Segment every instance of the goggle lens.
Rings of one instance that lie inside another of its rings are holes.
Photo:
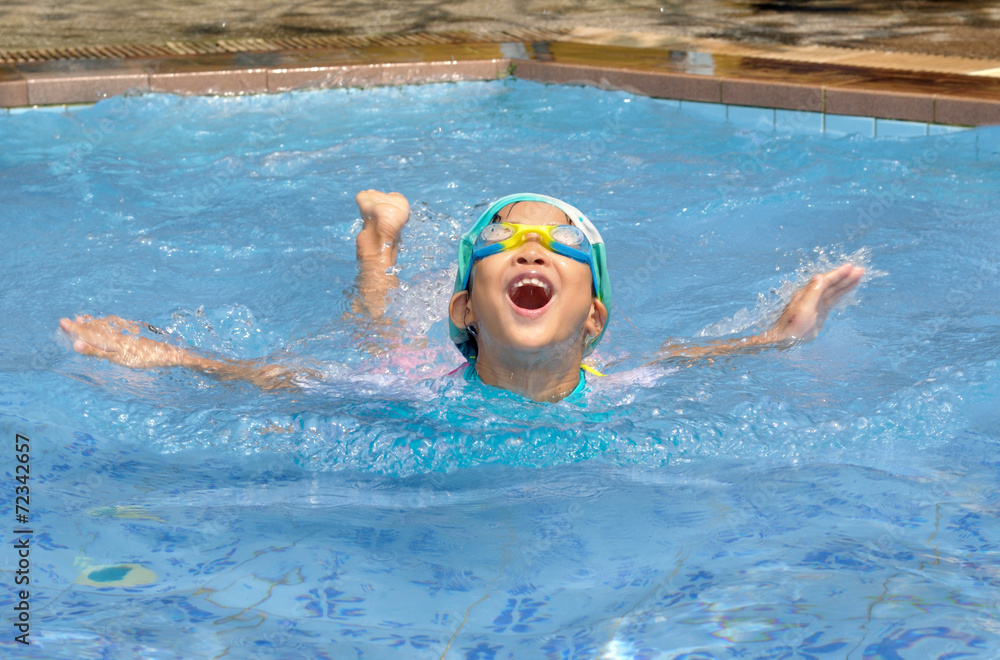
[[[497,223],[493,223],[484,227],[479,236],[476,243],[477,248],[503,241],[509,238],[513,235],[514,231],[509,225]]]
[[[564,245],[589,252],[590,245],[583,231],[574,226],[568,225],[558,225],[552,229],[550,235],[553,240]]]
[[[545,247],[552,250],[551,242],[554,242],[566,247],[589,255],[590,249],[590,244],[583,231],[573,225],[523,225],[508,223],[492,223],[483,228],[478,237],[474,249],[478,250],[499,243],[511,242],[501,246],[501,250],[510,249],[523,242],[523,236],[529,233],[536,233],[543,237],[542,242]],[[516,240],[522,236],[522,240]]]

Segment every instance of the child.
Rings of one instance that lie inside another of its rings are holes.
[[[452,339],[469,361],[463,372],[464,378],[509,390],[536,401],[558,401],[585,388],[583,357],[591,352],[607,328],[611,295],[603,239],[584,214],[564,202],[540,195],[523,194],[506,197],[492,204],[460,241],[458,275],[448,310]],[[73,340],[73,349],[84,355],[100,357],[131,368],[184,367],[221,380],[245,380],[265,389],[295,386],[299,380],[320,377],[318,372],[245,361],[210,359],[178,347],[138,336],[139,325],[114,316],[97,319],[86,316],[60,320],[60,326]],[[710,357],[813,339],[833,304],[858,284],[865,271],[848,263],[812,278],[810,282],[794,294],[772,329],[750,337],[712,342],[703,346],[667,346],[657,359]],[[399,238],[411,210],[402,194],[366,190],[355,197],[364,223],[356,241],[359,269],[354,312],[376,321],[382,320],[388,293],[398,285],[398,279],[386,270],[395,265]]]

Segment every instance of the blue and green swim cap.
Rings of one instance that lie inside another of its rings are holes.
[[[518,193],[501,198],[491,204],[481,215],[474,225],[460,238],[458,256],[458,268],[453,293],[457,293],[465,289],[473,263],[472,256],[476,241],[483,229],[492,222],[495,215],[505,207],[514,203],[527,201],[545,203],[555,207],[564,213],[569,219],[572,225],[583,231],[590,244],[590,254],[594,270],[593,276],[597,285],[596,296],[606,307],[610,319],[611,289],[607,266],[605,244],[598,230],[584,214],[572,205],[555,198],[533,193]],[[475,346],[466,329],[460,329],[449,320],[450,335],[457,347],[468,360],[475,359]],[[583,354],[588,355],[600,340],[608,326],[606,321],[600,334],[589,342]]]

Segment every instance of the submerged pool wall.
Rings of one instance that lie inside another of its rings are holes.
[[[933,133],[935,125],[966,126],[1000,124],[1000,62],[964,58],[918,55],[909,56],[842,49],[757,49],[713,44],[641,39],[629,34],[598,34],[582,29],[567,33],[537,30],[520,32],[421,34],[373,37],[267,40],[255,39],[129,47],[0,51],[0,108],[15,109],[88,103],[119,94],[152,92],[215,95],[274,93],[296,90],[496,79],[507,76],[545,83],[585,84],[677,101],[695,112],[776,129],[792,124],[818,132],[906,135]],[[917,126],[897,125],[889,122],[910,122]]]

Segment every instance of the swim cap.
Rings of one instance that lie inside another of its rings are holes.
[[[496,201],[485,210],[476,222],[459,240],[458,267],[453,293],[464,290],[472,265],[472,256],[475,243],[482,229],[491,222],[494,216],[505,207],[516,202],[529,201],[546,203],[560,209],[570,220],[571,224],[583,231],[591,245],[590,253],[595,269],[594,278],[598,284],[596,296],[606,307],[610,319],[611,290],[606,261],[606,249],[601,235],[588,218],[576,208],[558,199],[538,194],[528,193],[520,193],[504,197]],[[474,346],[466,329],[458,329],[449,319],[450,335],[457,347],[468,360],[475,359]],[[600,334],[585,346],[584,355],[588,355],[603,336],[608,324],[607,319]]]

